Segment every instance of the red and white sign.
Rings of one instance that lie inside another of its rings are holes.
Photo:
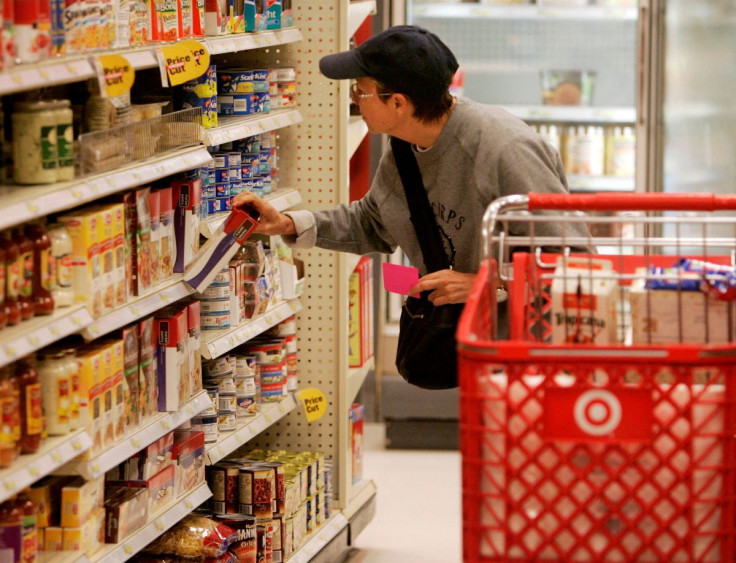
[[[544,402],[543,433],[546,438],[591,441],[603,440],[642,441],[651,439],[653,430],[653,401],[650,389],[621,389],[611,390],[596,388],[583,389],[575,388],[551,388],[546,390]]]

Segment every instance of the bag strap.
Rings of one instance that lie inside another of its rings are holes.
[[[450,268],[450,266],[435,217],[428,199],[416,158],[409,143],[391,136],[390,142],[397,167],[405,192],[410,213],[411,221],[414,227],[428,272],[432,272]]]

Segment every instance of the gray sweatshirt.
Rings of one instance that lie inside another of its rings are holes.
[[[547,143],[524,122],[502,109],[459,98],[442,133],[430,149],[422,152],[414,150],[431,205],[442,234],[449,257],[454,246],[454,270],[471,274],[478,270],[482,256],[481,239],[482,217],[488,205],[497,197],[513,194],[525,194],[531,191],[563,193],[568,191],[561,160],[555,149]],[[399,245],[422,275],[427,274],[417,238],[409,216],[409,209],[390,146],[382,156],[370,189],[361,200],[326,211],[312,212],[304,210],[287,212],[294,220],[298,236],[285,238],[287,243],[298,248],[317,247],[360,254],[375,252],[392,253]],[[554,234],[556,229],[554,225],[537,226],[539,234]]]

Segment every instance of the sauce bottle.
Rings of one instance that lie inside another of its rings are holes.
[[[11,380],[11,370],[10,366],[6,366],[0,369],[0,467],[9,467],[19,455],[19,446],[16,440],[15,428],[19,414],[18,409],[16,390]]]
[[[21,309],[21,317],[23,321],[34,317],[33,288],[33,243],[23,233],[22,228],[17,227],[12,230],[12,239],[19,248],[19,259],[21,267],[21,273],[19,281],[19,301]]]
[[[4,328],[8,322],[8,312],[5,305],[6,285],[6,274],[4,265],[5,259],[5,252],[0,244],[0,328]]]
[[[55,271],[51,240],[42,225],[34,222],[25,227],[25,235],[31,242],[33,246],[32,295],[35,315],[48,315],[54,312],[54,301],[52,295],[52,277]]]
[[[18,247],[12,240],[7,232],[0,235],[0,248],[2,248],[4,253],[4,261],[5,297],[4,306],[7,318],[7,325],[13,325],[18,324],[21,320],[21,307],[19,301],[19,296],[20,276],[22,271],[19,259],[19,251]]]
[[[77,351],[73,348],[64,349],[65,366],[70,385],[69,429],[74,430],[83,426],[80,410],[80,370],[79,363],[76,357]]]
[[[19,378],[21,422],[21,429],[20,446],[22,454],[36,453],[42,440],[43,419],[42,396],[38,373],[33,366],[31,359],[27,358],[16,363],[16,373]]]

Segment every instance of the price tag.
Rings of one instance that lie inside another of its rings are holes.
[[[126,544],[123,549],[126,555],[130,555],[133,551],[133,549],[131,545],[130,544]]]
[[[165,76],[170,86],[175,86],[197,78],[204,74],[210,65],[210,55],[205,45],[195,40],[185,40],[173,45],[165,46],[158,49],[159,60],[162,76]]]
[[[155,523],[155,527],[158,532],[162,531],[164,527],[163,525],[160,521],[156,521]]]
[[[28,210],[35,214],[37,212],[39,208],[37,204],[33,203],[28,203],[27,208],[28,206]]]
[[[28,470],[29,474],[33,477],[38,477],[40,471],[38,467],[34,465],[34,466],[29,467]]]
[[[6,490],[11,491],[15,490],[16,486],[15,482],[11,480],[8,480],[4,482],[4,486]]]
[[[17,351],[15,349],[15,348],[8,346],[5,347],[5,352],[7,356],[12,357],[14,357],[17,353]]]
[[[103,97],[117,97],[125,94],[131,90],[135,79],[135,72],[133,66],[124,56],[117,54],[109,54],[92,57],[91,62],[93,67],[96,71],[101,93]]]
[[[58,452],[53,452],[51,456],[53,461],[56,463],[60,463],[62,461],[62,457],[60,453]]]
[[[327,411],[327,407],[328,403],[324,394],[320,389],[314,388],[309,388],[301,390],[300,399],[302,401],[307,419],[308,422],[313,422],[321,418]]]

